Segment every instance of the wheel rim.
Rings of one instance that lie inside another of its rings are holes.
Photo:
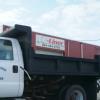
[[[70,96],[70,100],[83,100],[83,93],[81,91],[77,90],[76,90],[72,92]]]

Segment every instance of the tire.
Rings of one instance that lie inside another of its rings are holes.
[[[68,88],[65,94],[65,99],[63,100],[87,100],[86,97],[86,93],[84,89],[79,85],[73,85],[69,88]]]

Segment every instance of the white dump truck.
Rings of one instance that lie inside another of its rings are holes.
[[[14,100],[21,100],[19,99],[26,100],[96,100],[97,96],[97,92],[99,89],[99,84],[97,84],[97,81],[100,77],[100,47],[92,45],[81,43],[76,41],[68,40],[56,37],[45,35],[40,33],[32,32],[31,27],[27,26],[19,25],[16,24],[14,28],[8,31],[4,32],[0,34],[0,96],[1,100],[5,99]]]

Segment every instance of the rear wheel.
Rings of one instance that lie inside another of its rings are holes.
[[[65,94],[65,100],[86,100],[86,93],[84,89],[79,85],[74,85],[69,88],[67,90]]]

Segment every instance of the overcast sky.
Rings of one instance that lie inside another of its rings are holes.
[[[32,26],[32,29],[35,31],[43,33],[57,36],[70,39],[79,40],[99,40],[97,41],[86,41],[84,42],[92,43],[100,45],[100,0],[0,0],[0,25],[4,24],[14,26],[14,24],[22,24]]]

